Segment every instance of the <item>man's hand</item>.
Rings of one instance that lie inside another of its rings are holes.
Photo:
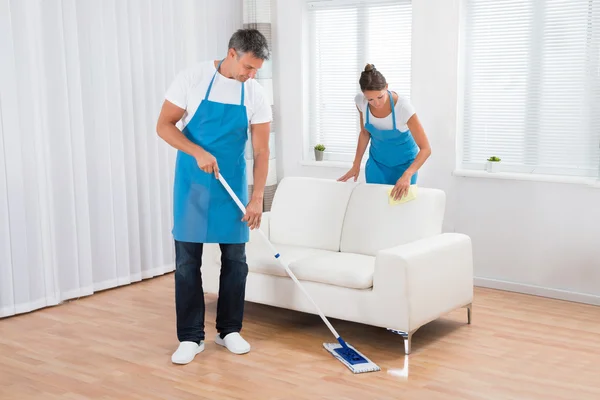
[[[207,173],[214,173],[216,178],[220,177],[219,176],[219,170],[216,158],[211,154],[203,149],[199,149],[194,156],[200,169]]]
[[[405,173],[398,180],[392,190],[391,195],[394,200],[398,200],[405,196],[408,192],[410,185],[411,180],[411,176]]]
[[[263,209],[263,204],[262,199],[257,197],[253,197],[249,203],[246,208],[246,213],[242,220],[242,221],[247,222],[251,230],[260,228],[261,221]]]
[[[246,208],[246,214],[242,221],[247,221],[250,229],[256,229],[260,228],[263,209],[264,190],[268,173],[270,149],[269,150],[270,122],[265,123],[251,124],[253,152],[254,156],[254,165],[253,172],[254,176],[253,183],[254,184],[252,197]],[[263,107],[271,107],[265,103]]]

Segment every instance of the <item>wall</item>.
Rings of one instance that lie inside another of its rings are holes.
[[[433,155],[420,172],[420,185],[444,189],[447,194],[447,210],[444,230],[467,233],[473,239],[476,281],[478,285],[591,303],[600,305],[600,209],[600,188],[578,183],[520,180],[500,175],[495,179],[483,176],[455,173],[458,106],[460,0],[413,0],[413,76],[412,99],[432,144]],[[350,166],[341,164],[318,164],[302,161],[303,145],[303,89],[304,85],[302,63],[302,14],[304,0],[274,0],[275,45],[277,59],[274,77],[276,86],[275,101],[280,123],[277,150],[279,157],[278,176],[311,176],[338,179]],[[583,227],[587,220],[589,227]]]

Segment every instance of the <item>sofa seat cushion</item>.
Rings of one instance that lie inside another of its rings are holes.
[[[368,289],[372,287],[375,261],[375,257],[358,254],[334,252],[329,252],[326,254],[318,254],[299,259],[291,263],[290,268],[299,280],[304,281],[309,281],[348,288],[355,289]]]
[[[246,251],[248,268],[250,272],[260,273],[279,276],[288,276],[288,274],[271,252],[270,248],[261,243],[252,243],[247,245]],[[330,252],[324,250],[290,245],[276,244],[277,251],[280,253],[284,262],[290,263],[291,270],[291,264],[298,260],[317,255],[323,255]]]
[[[308,281],[355,289],[367,289],[372,287],[375,259],[374,257],[357,254],[337,252],[291,245],[275,244],[281,256],[282,261],[289,263],[289,267],[299,281]],[[266,244],[252,243],[247,246],[247,264],[250,272],[286,277],[288,276],[286,271],[274,257]]]

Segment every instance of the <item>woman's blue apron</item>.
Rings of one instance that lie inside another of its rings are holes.
[[[174,224],[172,232],[174,239],[178,241],[201,243],[246,243],[249,239],[249,227],[242,219],[242,213],[215,175],[204,172],[198,166],[196,159],[183,151],[178,151],[176,163],[174,183]],[[240,104],[229,104],[210,101],[209,97],[215,77],[221,65],[221,60],[211,80],[204,98],[199,105],[194,115],[182,132],[191,141],[200,146],[216,158],[219,170],[244,205],[248,203],[248,193],[246,171],[245,148],[248,137],[248,122],[246,108],[244,104],[244,83],[241,83],[241,95]]]
[[[371,134],[371,140],[369,154],[365,169],[366,182],[371,183],[395,185],[397,181],[410,166],[418,154],[419,149],[409,129],[404,132],[397,129],[396,122],[395,107],[393,97],[390,91],[388,91],[392,114],[393,129],[389,130],[381,130],[377,128],[370,123],[370,110],[367,103],[365,129]],[[415,184],[417,180],[417,172],[411,177],[411,184]]]

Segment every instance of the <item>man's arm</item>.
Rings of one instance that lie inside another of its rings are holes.
[[[251,125],[252,135],[252,139],[254,159],[253,178],[254,185],[253,190],[253,198],[255,197],[262,202],[264,197],[264,191],[268,173],[270,153],[269,143],[270,135],[270,122],[266,123]]]
[[[176,125],[179,120],[183,117],[185,110],[175,105],[167,100],[165,100],[162,107],[157,123],[156,128],[157,134],[171,146],[188,154],[194,157],[197,161],[199,168],[208,173],[215,173],[215,176],[218,177],[218,166],[215,157],[208,153],[201,147],[190,141],[181,131]]]
[[[263,208],[264,191],[268,174],[270,151],[269,147],[270,129],[270,122],[255,124],[251,125],[251,131],[254,157],[253,178],[254,183],[252,197],[247,207],[247,212],[243,220],[248,222],[251,229],[259,228],[260,226]]]

